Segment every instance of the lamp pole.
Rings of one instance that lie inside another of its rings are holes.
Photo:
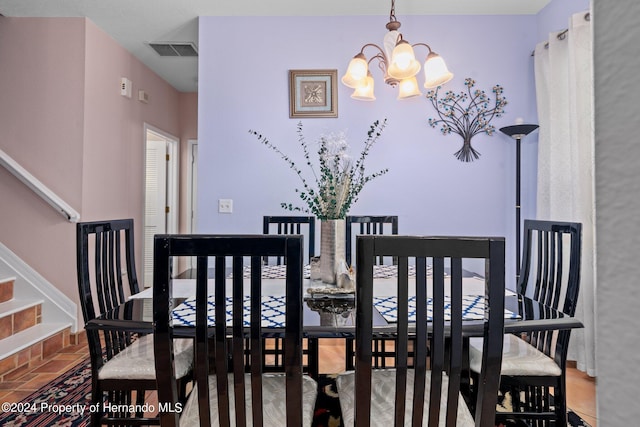
[[[520,249],[521,233],[521,140],[530,133],[537,129],[540,126],[532,124],[522,124],[522,119],[516,119],[516,125],[508,126],[501,128],[500,131],[505,134],[516,140],[516,196],[515,203],[516,225],[516,243],[515,247],[516,255],[516,284],[519,282],[521,269],[521,247]]]

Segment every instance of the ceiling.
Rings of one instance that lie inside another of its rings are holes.
[[[231,0],[224,2],[215,0],[0,0],[0,14],[11,17],[87,17],[125,48],[179,91],[184,92],[197,92],[197,57],[162,57],[147,45],[151,42],[198,42],[198,16],[323,16],[376,15],[389,16],[390,0],[324,0],[320,1],[288,0]],[[537,14],[550,0],[401,0],[394,6],[399,20],[404,15],[459,14]]]

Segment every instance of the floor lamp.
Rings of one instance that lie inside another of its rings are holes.
[[[521,250],[520,246],[521,222],[521,200],[520,196],[521,178],[521,140],[540,126],[532,124],[522,124],[520,118],[515,122],[520,124],[500,128],[500,131],[505,134],[516,140],[516,199],[515,203],[516,219],[516,286],[519,281],[521,268],[521,261],[520,256]]]

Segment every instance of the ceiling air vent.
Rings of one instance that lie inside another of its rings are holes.
[[[194,43],[190,42],[153,42],[148,44],[152,48],[161,56],[184,57],[197,57],[198,55],[196,48]]]

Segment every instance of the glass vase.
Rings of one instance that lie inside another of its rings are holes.
[[[330,220],[321,220],[320,259],[320,278],[323,283],[336,285],[337,281],[337,275],[345,269],[346,265],[345,243],[346,225],[344,219],[332,219]]]

